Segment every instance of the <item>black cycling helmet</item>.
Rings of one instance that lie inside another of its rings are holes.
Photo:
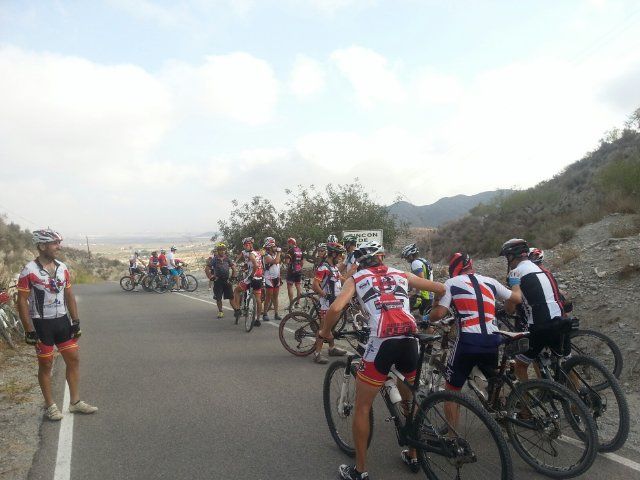
[[[523,239],[518,239],[514,238],[505,242],[502,246],[499,256],[503,256],[508,257],[512,256],[515,257],[528,256],[529,252],[529,247],[527,242]]]
[[[326,247],[328,252],[331,253],[336,254],[340,254],[345,253],[345,249],[343,245],[337,242],[328,242]]]

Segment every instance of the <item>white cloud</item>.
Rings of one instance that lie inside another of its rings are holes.
[[[348,48],[334,51],[330,57],[335,63],[340,72],[346,77],[353,87],[357,98],[361,105],[368,108],[380,103],[402,103],[407,96],[404,88],[385,57],[369,49],[358,46],[353,46]]]
[[[309,97],[322,91],[325,86],[325,73],[321,64],[317,61],[309,57],[302,55],[298,55],[291,73],[289,86],[294,95],[300,98],[304,98]]]
[[[189,9],[184,5],[179,5],[165,6],[149,0],[108,0],[108,3],[114,7],[125,12],[130,15],[142,20],[147,20],[164,27],[168,27],[185,26],[194,22],[194,17]]]
[[[459,102],[464,93],[464,88],[461,82],[456,76],[444,74],[429,70],[418,73],[410,86],[412,95],[420,102],[426,104],[449,104]]]

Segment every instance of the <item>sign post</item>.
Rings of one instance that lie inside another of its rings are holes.
[[[350,235],[355,235],[357,239],[357,245],[366,242],[374,241],[384,246],[383,239],[383,230],[346,230],[342,232],[343,236]]]

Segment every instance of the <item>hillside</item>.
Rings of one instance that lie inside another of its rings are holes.
[[[497,190],[484,192],[474,195],[457,195],[450,197],[445,197],[432,204],[428,205],[417,206],[405,201],[400,201],[389,206],[389,212],[394,215],[401,221],[407,222],[410,227],[436,227],[461,217],[480,204],[490,202],[497,197],[512,192],[509,190]]]
[[[606,141],[602,141],[598,148],[551,179],[526,190],[518,191],[495,198],[492,202],[476,206],[463,218],[444,225],[432,239],[432,257],[437,260],[446,259],[454,250],[463,249],[476,256],[497,255],[501,244],[509,238],[521,237],[542,248],[548,248],[570,240],[579,227],[599,220],[611,213],[640,213],[640,130],[627,128]]]

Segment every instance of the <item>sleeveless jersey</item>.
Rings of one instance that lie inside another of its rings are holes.
[[[408,295],[409,287],[406,273],[384,265],[357,271],[353,276],[358,299],[363,309],[369,318],[369,325],[371,329],[370,337],[376,337],[381,338],[397,336],[404,336],[415,332],[417,328],[414,317],[410,314],[410,304]]]

